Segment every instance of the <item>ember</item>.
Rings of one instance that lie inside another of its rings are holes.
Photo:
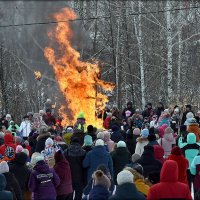
[[[35,78],[36,80],[40,81],[42,76],[41,72],[40,71],[36,71],[34,72]]]

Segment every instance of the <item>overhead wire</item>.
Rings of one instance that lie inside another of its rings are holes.
[[[99,16],[95,17],[81,18],[74,19],[70,19],[54,21],[42,22],[36,22],[26,23],[16,24],[0,25],[0,28],[14,27],[21,26],[25,26],[40,25],[55,24],[60,23],[73,22],[78,21],[91,20],[95,20],[103,18],[110,18],[110,16]],[[176,11],[185,10],[196,9],[200,8],[200,6],[190,6],[192,7],[174,8],[176,9],[161,10],[155,11],[143,12],[131,13],[124,16],[144,15],[149,14],[163,13],[167,12]],[[120,15],[115,15],[115,17],[120,17]]]

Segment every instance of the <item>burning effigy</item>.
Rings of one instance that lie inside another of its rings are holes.
[[[105,105],[108,101],[108,97],[103,92],[108,90],[112,91],[114,87],[114,84],[104,81],[100,79],[100,70],[99,65],[97,60],[93,60],[92,62],[85,62],[80,59],[80,53],[72,47],[71,40],[73,36],[73,32],[70,26],[71,20],[75,20],[77,17],[73,10],[67,8],[62,8],[59,12],[52,14],[53,18],[57,21],[63,21],[57,23],[54,29],[48,32],[48,37],[60,46],[58,48],[51,46],[45,48],[44,54],[48,61],[51,66],[52,66],[61,91],[64,96],[67,103],[66,105],[62,105],[59,111],[64,120],[63,121],[63,125],[73,124],[76,120],[76,118],[81,111],[84,112],[87,124],[92,124],[98,127],[102,127],[102,120],[97,118],[96,114],[98,111],[103,109]],[[66,107],[70,108],[71,113],[64,112]]]

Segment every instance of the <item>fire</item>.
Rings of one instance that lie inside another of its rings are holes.
[[[35,78],[35,79],[40,81],[42,76],[41,72],[40,71],[36,71],[34,72]]]
[[[55,29],[49,32],[48,35],[50,39],[54,40],[58,43],[59,47],[57,53],[54,47],[45,47],[45,56],[48,60],[50,65],[52,65],[54,72],[60,88],[67,102],[67,106],[71,111],[71,113],[66,113],[66,107],[64,104],[60,109],[60,115],[64,118],[63,125],[67,125],[71,124],[75,122],[78,114],[82,111],[85,113],[85,117],[87,125],[91,124],[97,127],[102,127],[102,119],[97,119],[96,115],[97,111],[103,109],[108,99],[106,95],[101,93],[100,90],[113,90],[115,84],[109,83],[99,79],[100,73],[100,69],[98,65],[98,61],[86,62],[80,60],[80,53],[73,48],[71,44],[71,39],[73,35],[73,32],[70,27],[70,21],[76,19],[76,15],[71,9],[67,8],[63,8],[58,12],[53,14],[53,18],[58,21],[69,20],[69,21],[57,23]]]

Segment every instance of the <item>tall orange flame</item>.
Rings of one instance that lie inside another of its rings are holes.
[[[53,18],[58,21],[66,20],[65,22],[57,23],[55,30],[50,31],[48,34],[50,38],[55,40],[59,45],[58,53],[53,47],[45,47],[45,56],[48,60],[50,65],[52,65],[60,88],[68,104],[69,105],[63,105],[60,110],[60,113],[64,119],[63,121],[63,125],[71,124],[75,122],[78,114],[82,111],[85,113],[86,123],[88,124],[92,124],[98,127],[102,127],[102,123],[101,119],[97,119],[96,115],[97,111],[103,108],[108,100],[107,96],[99,92],[98,90],[113,90],[114,86],[113,84],[104,81],[99,79],[100,71],[97,61],[89,62],[84,62],[80,60],[80,53],[75,50],[72,46],[70,41],[73,35],[73,33],[70,27],[70,21],[67,21],[76,19],[76,15],[71,9],[67,8],[63,8],[58,12],[53,14]],[[71,110],[71,114],[64,112],[66,106]]]

